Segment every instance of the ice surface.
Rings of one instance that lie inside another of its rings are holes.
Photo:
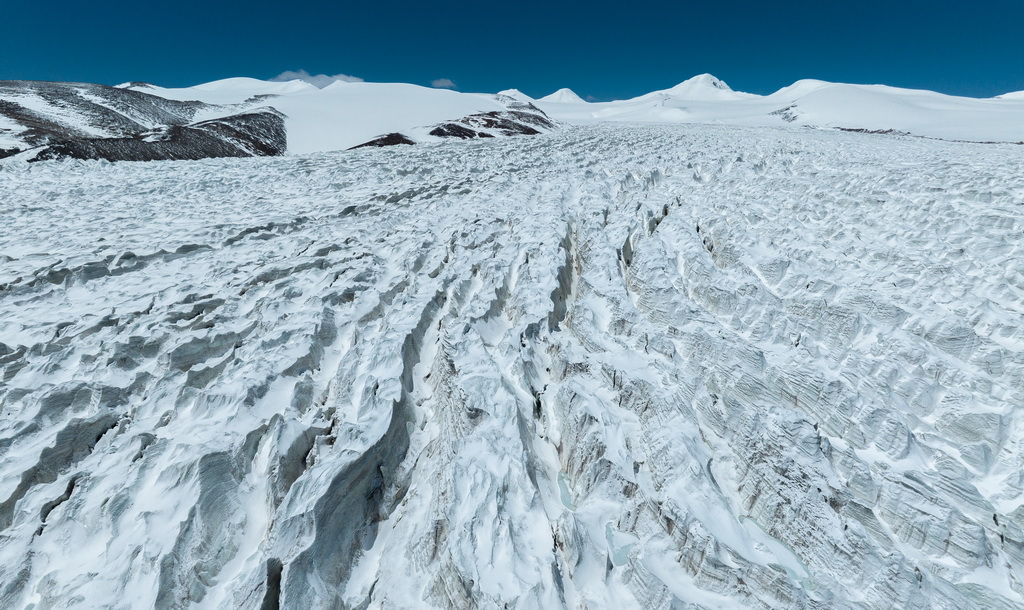
[[[1024,604],[1024,453],[1024,148],[1011,145],[981,145],[781,127],[604,124],[574,126],[539,136],[270,158],[119,164],[80,162],[0,163],[0,565],[0,607],[559,608],[1016,608]]]

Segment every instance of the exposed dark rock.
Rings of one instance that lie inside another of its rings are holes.
[[[68,140],[51,144],[43,148],[31,161],[37,161],[68,158],[81,159],[104,159],[110,161],[138,161],[199,159],[217,157],[273,156],[283,154],[286,148],[286,136],[283,118],[276,112],[262,111],[217,119],[189,126],[170,126],[159,140],[153,141],[143,137]]]
[[[912,135],[908,132],[900,131],[893,129],[887,129],[871,130],[863,128],[853,128],[837,127],[838,130],[847,132],[880,135],[896,135],[907,136]]]
[[[447,123],[438,126],[429,132],[429,135],[440,137],[451,137],[465,139],[479,137],[479,133],[467,127],[453,123]]]
[[[367,147],[381,147],[397,145],[411,145],[416,143],[406,136],[400,133],[390,133],[367,142],[353,147],[349,150]]]
[[[431,136],[441,138],[471,139],[478,138],[490,138],[498,136],[537,135],[543,131],[555,128],[555,123],[542,111],[531,103],[518,101],[508,96],[499,95],[495,98],[507,106],[508,110],[479,113],[436,125],[427,134]],[[398,144],[415,144],[412,139],[402,133],[391,133],[355,147],[374,146],[386,146]]]
[[[790,123],[795,122],[799,117],[800,113],[797,109],[796,104],[768,113],[771,115],[778,116],[783,120]]]
[[[287,149],[283,115],[268,107],[249,109],[232,115],[231,110],[244,108],[212,106],[201,102],[169,100],[137,90],[84,83],[64,83],[33,81],[0,81],[0,115],[21,126],[23,131],[13,134],[24,146],[0,149],[0,159],[37,148],[33,161],[65,158],[146,161],[153,160],[280,155]],[[193,123],[198,112],[223,110],[225,117]]]

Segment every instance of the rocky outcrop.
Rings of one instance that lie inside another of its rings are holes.
[[[395,132],[384,135],[362,144],[352,147],[354,149],[369,147],[382,147],[400,145],[412,145],[416,143],[413,140],[403,134]]]
[[[226,117],[184,126],[175,125],[141,134],[136,137],[57,140],[43,146],[31,161],[71,158],[76,159],[99,159],[115,161],[194,160],[207,158],[228,157],[270,156],[284,154],[286,147],[286,136],[283,118],[275,111],[267,109],[260,111]]]
[[[468,115],[462,118],[415,130],[409,134],[397,133],[387,134],[352,148],[375,147],[406,144],[414,144],[418,141],[433,141],[447,139],[470,139],[525,135],[538,135],[556,128],[556,124],[541,110],[529,102],[521,101],[509,96],[499,94],[493,97],[506,105],[508,109],[504,111],[493,111]]]

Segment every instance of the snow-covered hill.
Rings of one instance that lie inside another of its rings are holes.
[[[1024,605],[1024,241],[1024,148],[777,127],[587,124],[536,137],[261,158],[132,164],[78,162],[0,165],[0,603],[0,607],[161,608],[1018,608]]]
[[[577,94],[570,89],[567,88],[563,88],[539,99],[538,102],[557,103],[580,104],[587,103]]]
[[[182,89],[167,89],[144,83],[126,83],[117,87],[76,83],[54,83],[27,81],[0,81],[0,158],[16,156],[20,159],[88,158],[112,160],[189,159],[236,156],[299,154],[349,148],[399,133],[404,143],[512,135],[535,135],[555,127],[545,114],[527,101],[501,95],[467,94],[402,84],[336,83],[321,90],[299,80],[284,83],[235,78]]]
[[[712,123],[757,126],[799,126],[879,133],[894,133],[952,140],[991,142],[1024,142],[1024,99],[1018,92],[983,100],[875,85],[851,85],[804,80],[766,96],[737,92],[715,76],[701,74],[672,87],[625,100],[589,104],[572,91],[564,88],[535,101],[514,88],[492,96],[404,84],[336,82],[322,89],[301,80],[279,82],[232,78],[185,88],[169,89],[142,82],[126,83],[115,88],[80,83],[0,82],[0,158],[16,156],[20,159],[97,158],[112,160],[191,159],[210,157],[315,153],[369,145],[386,145],[510,135],[534,135],[556,129],[555,121],[594,122]]]
[[[724,82],[705,73],[673,87],[628,100],[594,103],[555,94],[538,100],[536,104],[555,120],[583,122],[602,122],[717,123],[770,126],[789,125],[880,132],[901,132],[913,135],[953,140],[1008,142],[1024,142],[1024,97],[1010,93],[990,100],[950,96],[928,91],[902,89],[879,85],[853,85],[810,80],[799,81],[770,95],[762,96],[732,91]]]
[[[472,115],[523,111],[518,107],[509,107],[521,101],[505,97],[485,94],[470,94],[406,84],[351,82],[337,82],[323,89],[298,80],[283,83],[244,78],[233,78],[188,88],[172,89],[146,86],[145,91],[172,100],[195,100],[219,104],[234,104],[265,95],[265,103],[284,113],[290,154],[299,154],[345,149],[360,145],[386,134],[401,133],[413,141],[430,140],[429,132],[441,124],[458,121]],[[534,108],[531,112],[543,118],[543,114]]]

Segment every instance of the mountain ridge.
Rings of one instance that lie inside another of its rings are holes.
[[[0,81],[0,158],[51,159],[67,155],[122,160],[189,159],[216,156],[303,154],[347,149],[371,143],[536,134],[556,128],[556,123],[618,122],[730,124],[752,126],[833,129],[874,134],[906,135],[960,141],[1017,143],[1024,141],[1024,91],[985,99],[958,97],[935,92],[878,85],[859,85],[804,79],[764,96],[732,90],[725,81],[704,72],[670,87],[624,100],[588,102],[567,87],[535,100],[514,88],[495,94],[459,92],[401,83],[335,82],[322,89],[302,80],[268,81],[245,77],[228,78],[183,88],[167,88],[137,80],[110,87],[85,83],[52,83],[36,81]],[[511,122],[496,131],[485,127],[500,116]],[[225,139],[227,124],[234,121],[235,136]],[[263,113],[258,121],[252,120],[254,112]],[[211,131],[211,121],[221,126]],[[187,127],[204,122],[206,127]]]

